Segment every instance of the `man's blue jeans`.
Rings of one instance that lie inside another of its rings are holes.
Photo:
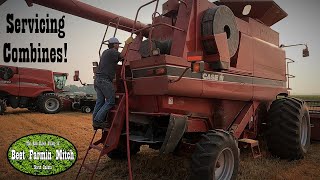
[[[102,122],[106,122],[106,116],[108,112],[115,104],[115,94],[112,82],[109,79],[101,77],[96,77],[96,79],[94,81],[94,87],[97,94],[97,98],[95,107],[93,113],[93,121],[100,123]]]

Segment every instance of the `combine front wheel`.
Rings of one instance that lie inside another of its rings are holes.
[[[303,158],[307,151],[310,145],[310,137],[311,133],[310,118],[306,103],[298,99],[287,97],[274,101],[271,106],[269,111],[267,124],[268,128],[266,135],[267,144],[268,148],[272,155],[285,159],[294,160]]]
[[[211,131],[207,134],[203,136],[202,140],[196,144],[196,149],[192,157],[191,171],[190,180],[196,180],[200,179],[203,180],[225,180],[236,179],[239,163],[239,150],[236,141],[232,135],[224,131],[220,130],[214,130],[216,131]]]
[[[62,102],[60,98],[56,95],[54,93],[51,93],[47,94],[43,94],[43,95],[39,97],[38,102],[38,106],[41,112],[48,114],[54,114],[60,112],[60,111],[62,108]]]

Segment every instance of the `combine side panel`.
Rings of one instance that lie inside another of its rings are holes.
[[[19,96],[32,97],[36,97],[43,93],[44,92],[53,92],[55,87],[53,79],[53,72],[49,70],[36,69],[26,68],[19,68],[19,72],[20,78],[19,80],[20,84],[19,92]]]
[[[319,141],[320,139],[320,101],[306,101],[308,105],[309,109],[311,125],[312,129],[311,130],[311,139]]]

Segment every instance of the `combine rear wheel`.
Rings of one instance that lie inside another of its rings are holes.
[[[48,93],[50,94],[44,94],[39,97],[38,102],[38,106],[41,112],[48,114],[54,114],[60,112],[61,108],[62,110],[62,105],[63,105],[61,100],[58,96],[53,93]]]
[[[288,98],[279,99],[273,102],[271,106],[269,111],[267,125],[268,129],[266,135],[267,144],[268,148],[272,155],[285,159],[294,160],[303,158],[307,151],[310,145],[310,137],[311,133],[310,118],[308,110],[306,104],[302,101],[298,99],[287,97]]]
[[[225,180],[236,179],[238,170],[239,162],[239,150],[236,141],[232,135],[224,131],[220,130],[214,130],[203,136],[203,138],[196,145],[196,149],[192,157],[191,169],[192,171],[190,177],[191,180],[199,180],[197,179],[206,180]]]
[[[4,100],[0,100],[0,115],[3,115],[6,110],[6,102]]]

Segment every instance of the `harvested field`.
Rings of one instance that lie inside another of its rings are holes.
[[[41,179],[33,176],[28,176],[17,171],[11,167],[6,158],[6,153],[11,143],[23,136],[34,133],[50,133],[59,135],[68,139],[75,145],[79,152],[78,162],[68,171],[58,175],[47,178],[50,179],[74,179],[79,167],[93,132],[91,125],[91,116],[88,114],[84,114],[76,112],[65,112],[55,115],[49,115],[30,112],[26,110],[9,110],[4,116],[0,116],[0,120],[1,124],[0,129],[1,134],[0,138],[1,142],[0,147],[0,179]],[[245,151],[241,152],[241,159],[239,175],[239,179],[320,179],[320,144],[314,143],[305,159],[291,162],[275,159],[271,157],[263,150],[263,158],[257,159],[253,159],[249,151]],[[189,159],[186,157],[179,157],[171,155],[165,155],[159,156],[157,151],[151,150],[148,147],[144,146],[139,154],[132,157],[134,179],[144,180],[157,179],[167,180],[172,179],[177,180],[182,179],[186,179],[189,169]],[[127,179],[127,165],[126,161],[111,161],[107,156],[103,157],[96,174],[96,179],[111,179],[118,180]],[[85,172],[82,174],[83,179],[87,179],[89,174]],[[93,157],[88,160],[93,163]]]

